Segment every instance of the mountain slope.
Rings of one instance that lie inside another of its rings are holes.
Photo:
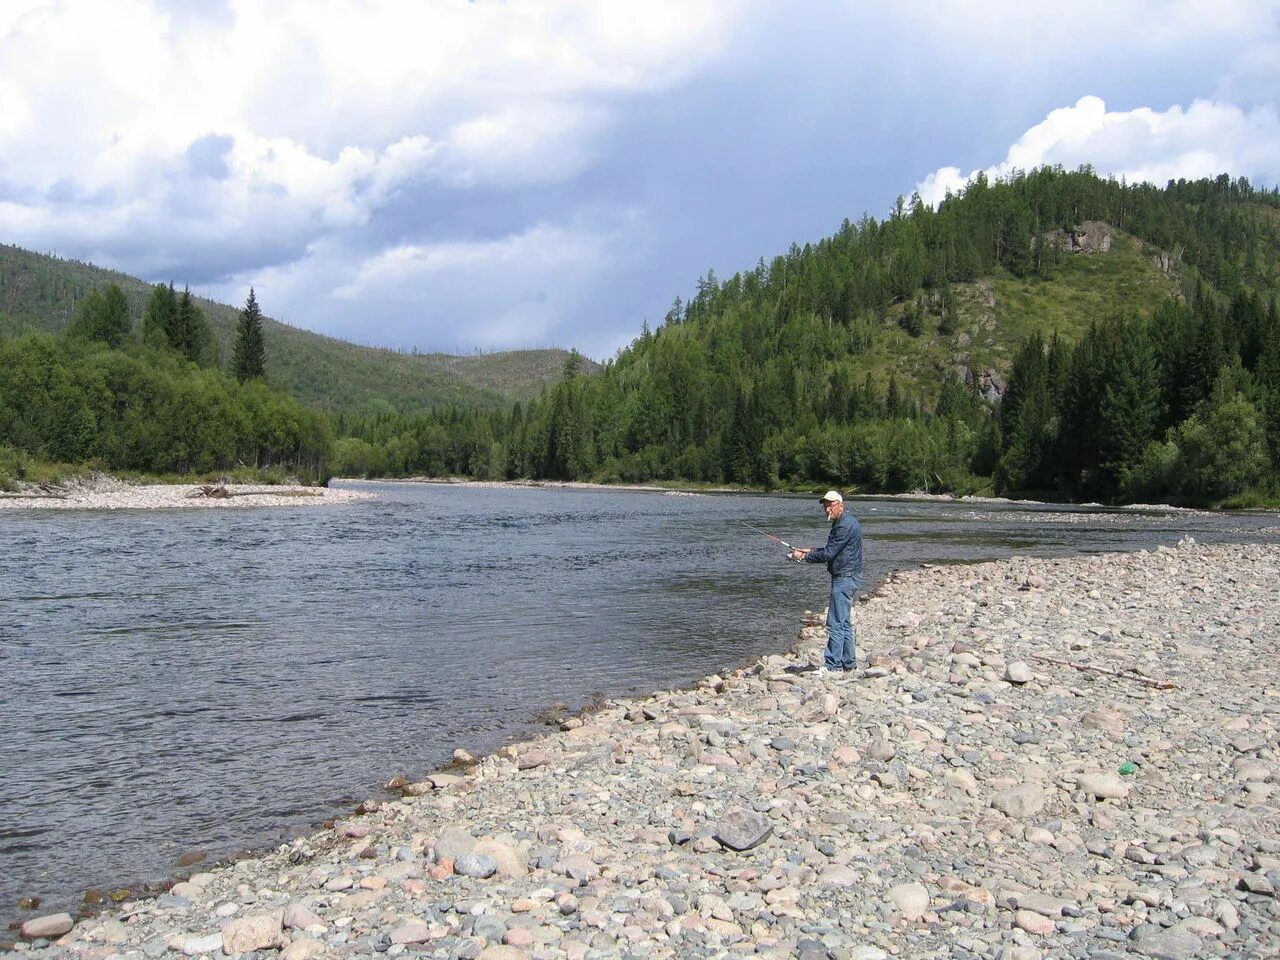
[[[461,356],[407,353],[349,343],[264,318],[268,379],[311,407],[345,411],[392,408],[409,412],[443,404],[505,408],[514,400],[528,401],[562,373],[569,352],[557,349],[529,350]],[[152,286],[131,276],[83,263],[35,253],[0,244],[0,334],[13,335],[29,331],[61,333],[74,315],[76,304],[89,292],[115,282],[123,289],[135,322],[143,314]],[[234,338],[238,308],[197,298],[211,325],[225,364]]]
[[[845,221],[837,233],[722,280],[708,272],[687,305],[677,301],[661,326],[640,336],[596,377],[569,376],[518,416],[455,424],[436,417],[395,426],[351,421],[357,438],[377,449],[392,436],[417,438],[421,457],[400,458],[404,468],[492,475],[636,481],[663,479],[876,490],[989,488],[1096,499],[1180,497],[1203,503],[1252,492],[1266,498],[1280,479],[1280,193],[1225,176],[1158,187],[1106,179],[1084,169],[1043,168],[991,182],[981,176],[935,209],[902,201],[888,220]]]

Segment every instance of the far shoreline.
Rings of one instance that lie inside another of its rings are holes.
[[[468,478],[415,476],[396,478],[335,477],[329,481],[354,484],[416,484],[488,489],[552,489],[635,492],[687,496],[722,496],[726,495],[771,496],[800,499],[820,496],[820,491],[788,490],[725,486],[664,485],[632,483],[610,484],[584,481],[536,480],[476,480]],[[1161,512],[1216,515],[1241,512],[1280,513],[1280,508],[1260,508],[1244,510],[1230,510],[1157,503],[1106,504],[1095,501],[1082,502],[1052,501],[973,495],[933,494],[916,491],[903,493],[844,493],[845,500],[854,502],[886,500],[908,502],[929,502],[986,505],[998,505],[1131,512]]]

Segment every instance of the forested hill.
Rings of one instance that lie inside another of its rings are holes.
[[[1091,171],[1044,168],[996,182],[980,177],[934,210],[911,198],[882,222],[865,216],[828,237],[723,280],[707,274],[689,303],[675,302],[663,325],[642,335],[597,377],[571,373],[544,398],[504,415],[355,418],[339,424],[340,457],[350,469],[613,480],[682,479],[694,481],[828,486],[874,490],[994,490],[1085,497],[1207,500],[1253,491],[1274,497],[1280,453],[1280,331],[1276,303],[1280,264],[1280,195],[1225,176],[1158,187],[1101,179]]]
[[[414,411],[445,404],[504,409],[513,400],[528,400],[561,374],[569,352],[562,350],[528,350],[458,356],[432,353],[408,353],[356,345],[264,318],[267,379],[310,407],[334,411],[354,411],[375,408]],[[89,293],[114,283],[123,290],[135,322],[143,316],[153,287],[139,279],[84,263],[39,254],[0,244],[0,335],[14,336],[26,332],[62,333],[70,323],[78,305]],[[212,328],[217,365],[226,367],[235,334],[238,308],[195,297]]]

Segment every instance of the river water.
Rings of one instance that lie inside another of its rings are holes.
[[[789,647],[804,609],[824,606],[826,577],[821,566],[786,563],[781,548],[738,523],[742,519],[799,545],[821,544],[827,528],[812,497],[665,494],[633,491],[362,483],[378,500],[346,506],[148,511],[3,511],[0,518],[0,919],[13,919],[19,896],[42,896],[41,913],[75,906],[87,888],[107,889],[164,879],[182,853],[200,848],[213,858],[275,842],[372,795],[392,775],[418,776],[448,761],[455,746],[484,752],[537,729],[536,716],[553,706],[672,687]],[[1046,556],[1170,545],[1189,535],[1202,542],[1277,540],[1277,516],[1095,511],[1074,508],[860,499],[849,504],[865,525],[868,588],[892,568],[1030,554]],[[863,657],[876,639],[863,637]]]

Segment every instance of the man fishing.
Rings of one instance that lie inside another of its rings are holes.
[[[822,666],[799,667],[795,672],[817,672],[820,676],[834,671],[846,675],[856,668],[855,632],[851,612],[853,595],[861,583],[862,569],[863,537],[859,522],[845,507],[842,495],[831,489],[819,500],[832,527],[825,546],[818,548],[793,548],[789,554],[792,560],[814,563],[826,563],[831,579],[830,595],[826,621],[828,639]]]

